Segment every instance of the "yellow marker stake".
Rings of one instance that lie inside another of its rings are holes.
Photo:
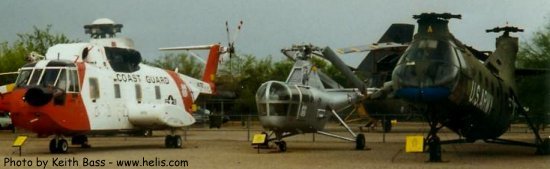
[[[259,155],[260,149],[260,145],[265,143],[266,141],[267,134],[265,134],[261,133],[263,134],[256,134],[253,136],[252,145],[257,145],[257,152]]]
[[[24,144],[26,141],[28,137],[29,136],[18,136],[14,141],[12,147],[18,147],[19,149],[19,154],[21,157],[21,148]]]
[[[424,139],[423,136],[406,136],[406,151],[407,153],[416,152],[423,152],[424,148],[423,150]]]

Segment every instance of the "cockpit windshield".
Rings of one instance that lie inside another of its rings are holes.
[[[417,42],[412,44],[405,52],[402,59],[398,64],[404,64],[416,62],[423,62],[427,61],[432,62],[442,62],[454,65],[458,65],[458,61],[456,56],[455,56],[450,43],[446,41],[437,40],[429,39],[421,40]]]
[[[16,87],[36,86],[53,87],[69,92],[78,92],[79,90],[78,79],[77,72],[75,67],[54,67],[38,68],[26,67],[21,69],[18,77],[16,81]]]
[[[447,85],[451,84],[452,80],[456,78],[460,65],[452,43],[448,41],[429,39],[423,39],[413,42],[405,52],[394,70],[392,78],[398,78],[400,85],[404,86],[427,87]]]

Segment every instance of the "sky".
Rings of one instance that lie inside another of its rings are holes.
[[[40,29],[52,24],[52,32],[65,34],[71,39],[86,41],[90,38],[84,32],[83,25],[88,24],[99,18],[109,18],[124,25],[120,37],[131,37],[144,58],[149,60],[164,55],[157,49],[163,47],[200,45],[220,42],[224,44],[228,42],[224,22],[229,21],[230,28],[234,30],[238,22],[242,20],[244,24],[236,42],[237,53],[251,54],[260,58],[272,56],[275,61],[285,58],[279,50],[297,43],[311,43],[315,45],[338,48],[375,43],[392,23],[416,23],[412,16],[424,12],[449,12],[455,14],[462,14],[462,20],[451,20],[449,26],[454,35],[464,43],[480,50],[494,50],[495,38],[499,34],[485,33],[485,29],[507,25],[518,26],[525,29],[524,33],[515,34],[522,41],[530,39],[535,31],[541,30],[543,26],[550,23],[550,0],[466,0],[462,1],[450,0],[320,0],[81,0],[77,1],[67,0],[1,0],[0,5],[0,42],[12,42],[17,39],[16,33],[29,32],[36,26]],[[343,56],[344,61],[353,66],[359,64],[365,54]]]

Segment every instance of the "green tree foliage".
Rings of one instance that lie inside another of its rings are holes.
[[[178,73],[184,74],[189,76],[192,77],[200,79],[201,77],[204,66],[204,63],[201,63],[186,53],[180,53],[176,54],[172,53],[170,54],[166,54],[163,56],[150,62],[146,61],[144,62],[147,64],[165,69],[172,70],[178,69]]]
[[[517,77],[521,80],[518,83],[518,94],[523,106],[529,107],[530,113],[532,114],[534,121],[540,125],[548,123],[550,110],[550,87],[550,77],[549,73],[541,75],[522,77]],[[529,68],[550,69],[550,22],[543,29],[534,33],[533,38],[526,42],[521,43],[519,53],[518,51],[517,63],[518,67]]]
[[[62,43],[66,43],[75,42],[74,40],[69,40],[65,35],[61,34],[55,34],[50,31],[52,26],[50,24],[44,28],[33,27],[33,31],[26,33],[21,33],[17,34],[18,39],[12,43],[4,42],[0,43],[0,72],[15,72],[26,63],[26,56],[31,52],[36,52],[43,55],[45,54],[48,48],[56,44]],[[15,81],[16,75],[11,75],[9,76],[0,76],[0,85],[8,83],[11,83]]]

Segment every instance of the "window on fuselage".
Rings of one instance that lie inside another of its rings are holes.
[[[141,104],[142,98],[142,90],[140,85],[138,84],[135,85],[135,90],[136,98],[139,104],[140,102]]]
[[[69,68],[68,73],[69,79],[68,84],[68,88],[67,92],[76,92],[76,93],[80,92],[79,80],[78,75],[76,70],[70,70]]]
[[[97,100],[100,96],[100,91],[99,87],[98,80],[97,78],[89,78],[90,88],[90,97],[95,100],[96,98]]]
[[[114,84],[114,90],[115,98],[121,98],[120,85],[118,84]]]
[[[157,100],[160,100],[161,98],[161,94],[160,87],[159,86],[155,86],[155,95]]]

